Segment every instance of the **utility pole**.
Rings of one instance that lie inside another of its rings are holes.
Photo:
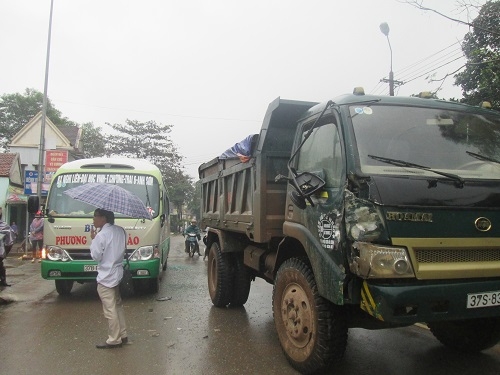
[[[42,111],[42,119],[40,136],[39,149],[38,171],[37,190],[37,194],[39,202],[41,202],[41,198],[42,184],[44,177],[44,165],[45,131],[47,111],[47,102],[48,80],[49,66],[50,54],[51,32],[52,20],[53,8],[53,4],[54,0],[51,0],[50,13],[49,20],[48,37],[46,59],[45,77],[44,88]]]

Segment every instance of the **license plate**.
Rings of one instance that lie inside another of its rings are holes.
[[[84,265],[84,272],[96,272],[97,270],[97,265]]]
[[[473,293],[467,295],[467,308],[476,308],[496,306],[500,306],[500,291],[492,291],[494,292]]]

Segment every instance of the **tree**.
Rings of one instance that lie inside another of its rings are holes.
[[[83,152],[85,157],[88,158],[104,156],[106,152],[106,137],[103,136],[102,127],[94,127],[93,123],[84,123],[82,126],[82,137],[81,141],[83,145]]]
[[[0,97],[0,150],[6,150],[14,135],[38,113],[42,110],[43,100],[43,94],[37,90],[27,88],[24,94],[17,93],[13,94],[5,94]],[[47,117],[57,126],[76,125],[63,116],[60,111],[56,109],[48,98],[47,103]]]
[[[0,97],[0,151],[6,151],[11,140],[20,130],[25,125],[38,113],[42,110],[43,102],[43,94],[37,90],[27,88],[23,94],[18,93],[12,94],[5,94]],[[85,157],[90,157],[103,156],[105,153],[105,140],[102,135],[102,131],[100,127],[95,128],[92,123],[87,123],[82,125],[82,137],[81,141],[83,145]],[[49,99],[47,99],[47,116],[53,124],[58,127],[71,126],[79,126],[75,123],[62,115],[61,111],[55,108]]]
[[[173,125],[164,125],[158,124],[154,121],[141,122],[127,119],[125,125],[117,124],[112,125],[108,124],[114,130],[115,134],[110,135],[107,139],[107,146],[106,151],[107,155],[119,155],[129,157],[140,158],[148,160],[157,166],[161,172],[169,191],[169,195],[172,205],[178,209],[179,215],[182,213],[182,207],[191,199],[194,192],[192,179],[182,171],[181,163],[183,158],[178,152],[176,147],[169,136]],[[182,215],[178,218],[182,220]]]
[[[469,104],[477,105],[482,101],[486,100],[490,102],[494,108],[500,108],[500,1],[490,1],[483,5],[478,15],[472,23],[473,29],[465,36],[462,48],[465,55],[468,61],[464,70],[456,75],[455,83],[462,87],[464,99],[462,101]]]
[[[197,182],[196,180],[194,187],[194,191],[190,201],[189,201],[187,206],[190,212],[191,212],[195,215],[200,219],[202,218],[198,216],[201,214],[201,182],[199,179]]]
[[[170,138],[169,134],[173,125],[164,125],[158,124],[154,121],[141,122],[127,119],[125,125],[120,124],[108,125],[116,132],[107,138],[107,146],[106,153],[109,155],[120,155],[130,157],[146,159],[153,163],[161,170],[162,174],[166,177],[181,169],[180,164],[183,158],[179,155],[176,147]]]
[[[177,218],[178,222],[181,222],[183,219],[183,206],[188,205],[189,210],[189,204],[193,199],[195,195],[195,188],[193,187],[193,183],[192,178],[180,170],[177,170],[173,175],[166,178],[167,182],[166,182],[169,189],[169,197],[172,205],[176,208],[178,213]],[[196,215],[198,212],[191,212]]]
[[[455,76],[455,85],[461,86],[464,98],[459,101],[476,106],[483,101],[489,101],[496,109],[500,108],[500,91],[498,75],[500,71],[500,4],[499,0],[489,1],[481,5],[482,1],[472,0],[457,2],[462,12],[467,15],[467,21],[451,17],[436,10],[423,6],[423,0],[417,1],[406,1],[406,3],[421,10],[435,13],[448,20],[468,26],[471,30],[464,38],[462,49],[467,60],[466,64],[453,72],[446,74],[444,78],[436,79],[432,78],[431,81],[443,81],[450,76]],[[472,18],[471,14],[478,14],[473,21],[468,21]]]

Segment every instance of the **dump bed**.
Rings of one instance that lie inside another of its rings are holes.
[[[317,103],[286,100],[278,98],[269,105],[259,134],[253,137],[249,160],[245,162],[237,158],[218,157],[200,166],[199,173],[201,184],[201,213],[202,225],[245,234],[250,240],[260,243],[268,242],[271,238],[282,236],[282,228],[285,212],[285,202],[287,185],[286,181],[275,182],[275,177],[280,174],[288,176],[287,164],[290,157],[294,139],[297,121],[306,111]]]

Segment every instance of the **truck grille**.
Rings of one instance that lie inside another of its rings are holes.
[[[496,262],[500,261],[500,249],[496,248],[487,248],[483,249],[415,249],[415,255],[418,263],[454,263],[477,262]]]

